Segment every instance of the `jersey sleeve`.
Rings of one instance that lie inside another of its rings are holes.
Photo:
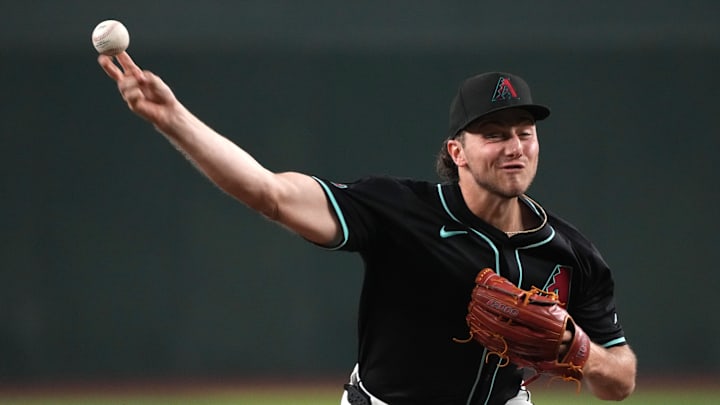
[[[583,273],[583,278],[579,281],[581,285],[574,304],[569,310],[571,315],[575,321],[591,338],[596,343],[606,348],[626,344],[626,339],[619,319],[614,296],[614,280],[610,269],[595,247],[590,244],[586,248]]]
[[[396,221],[401,219],[404,214],[402,206],[404,192],[402,185],[398,180],[388,177],[368,177],[349,183],[338,183],[315,177],[314,178],[322,187],[341,227],[342,237],[338,245],[324,247],[333,250],[361,251],[371,243],[383,225],[387,225],[389,221]]]

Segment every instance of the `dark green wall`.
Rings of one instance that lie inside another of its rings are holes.
[[[540,173],[530,193],[548,208],[569,219],[595,241],[615,271],[621,320],[640,359],[641,373],[718,372],[720,361],[716,292],[720,278],[714,267],[720,222],[716,209],[718,164],[717,96],[720,91],[720,49],[712,38],[706,43],[690,42],[710,29],[701,20],[683,38],[678,27],[668,28],[668,41],[630,34],[627,45],[609,32],[606,47],[598,37],[586,48],[571,38],[540,47],[458,49],[431,42],[418,26],[416,43],[396,33],[389,37],[414,43],[378,46],[371,28],[356,37],[334,28],[350,45],[312,45],[273,38],[232,49],[192,47],[162,51],[159,45],[134,44],[137,63],[160,74],[191,110],[274,170],[296,170],[344,181],[374,172],[434,179],[434,158],[445,131],[448,104],[461,78],[485,70],[510,70],[530,81],[536,100],[552,106],[553,116],[539,127],[542,148]],[[151,127],[127,111],[114,86],[97,65],[88,37],[94,23],[108,14],[86,12],[76,21],[91,22],[81,33],[83,43],[72,45],[77,27],[69,24],[58,50],[24,48],[0,41],[2,96],[0,115],[0,207],[2,211],[0,255],[0,375],[1,379],[80,376],[329,374],[349,371],[354,361],[356,310],[362,270],[358,256],[320,250],[244,208],[206,181]],[[165,33],[187,29],[166,22]],[[688,341],[702,345],[703,351],[686,349]],[[18,42],[36,40],[18,30]],[[466,32],[456,27],[440,39]],[[136,38],[146,34],[142,29],[130,30]],[[522,35],[509,36],[517,45]],[[285,32],[274,25],[269,32]]]

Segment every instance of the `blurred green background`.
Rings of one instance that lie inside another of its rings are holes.
[[[596,243],[614,270],[621,321],[639,358],[640,378],[673,375],[687,379],[720,374],[720,324],[716,294],[720,281],[715,265],[718,241],[718,95],[720,91],[720,3],[713,1],[534,2],[426,1],[202,1],[102,2],[2,2],[0,22],[0,75],[2,94],[0,113],[0,194],[0,380],[7,383],[90,378],[344,376],[354,365],[356,314],[362,271],[358,256],[320,250],[239,205],[205,180],[151,127],[127,111],[114,85],[97,65],[89,34],[99,21],[111,18],[123,21],[131,33],[130,52],[138,64],[161,75],[190,109],[274,171],[296,170],[344,182],[366,174],[389,174],[435,180],[434,159],[445,133],[448,105],[461,79],[489,69],[515,72],[530,82],[536,101],[552,106],[553,116],[539,125],[542,150],[540,173],[529,194],[576,225]]]
[[[175,387],[169,391],[157,390],[149,392],[143,389],[105,392],[83,389],[81,393],[50,394],[36,393],[29,395],[16,396],[8,395],[0,396],[0,405],[184,405],[336,405],[340,402],[337,388],[323,385],[298,388],[291,386],[255,388],[244,387],[203,389],[196,391]],[[655,387],[651,390],[640,388],[630,397],[624,401],[622,405],[672,404],[695,405],[708,405],[717,403],[718,389],[671,390]],[[543,386],[531,386],[533,404],[538,405],[599,405],[609,403],[593,397],[587,390],[577,393],[573,384],[566,385],[556,384],[551,387]]]

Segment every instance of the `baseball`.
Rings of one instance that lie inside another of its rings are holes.
[[[106,55],[116,55],[126,50],[129,44],[129,34],[127,29],[121,22],[114,20],[106,20],[98,24],[92,32],[92,41],[95,48],[99,53]]]

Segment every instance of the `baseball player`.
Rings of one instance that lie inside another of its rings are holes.
[[[524,382],[528,370],[506,362],[501,353],[491,353],[478,342],[462,343],[468,337],[467,308],[477,273],[487,267],[523,290],[536,286],[556,295],[578,327],[564,331],[558,356],[562,357],[582,329],[591,342],[582,349],[582,362],[570,365],[582,375],[582,381],[598,398],[620,400],[628,396],[635,387],[636,360],[617,318],[610,270],[594,246],[572,226],[526,195],[537,169],[539,149],[536,123],[550,115],[548,107],[533,103],[528,85],[517,75],[494,72],[475,76],[462,83],[450,107],[450,127],[437,161],[438,173],[447,179],[442,183],[387,177],[368,177],[346,184],[295,172],[275,173],[266,169],[245,151],[200,121],[177,100],[168,86],[158,76],[139,68],[125,52],[113,58],[100,55],[99,64],[116,83],[130,109],[153,125],[218,186],[241,202],[313,243],[331,249],[359,252],[366,267],[359,312],[357,361],[341,399],[341,404],[442,405],[466,405],[533,404]]]

